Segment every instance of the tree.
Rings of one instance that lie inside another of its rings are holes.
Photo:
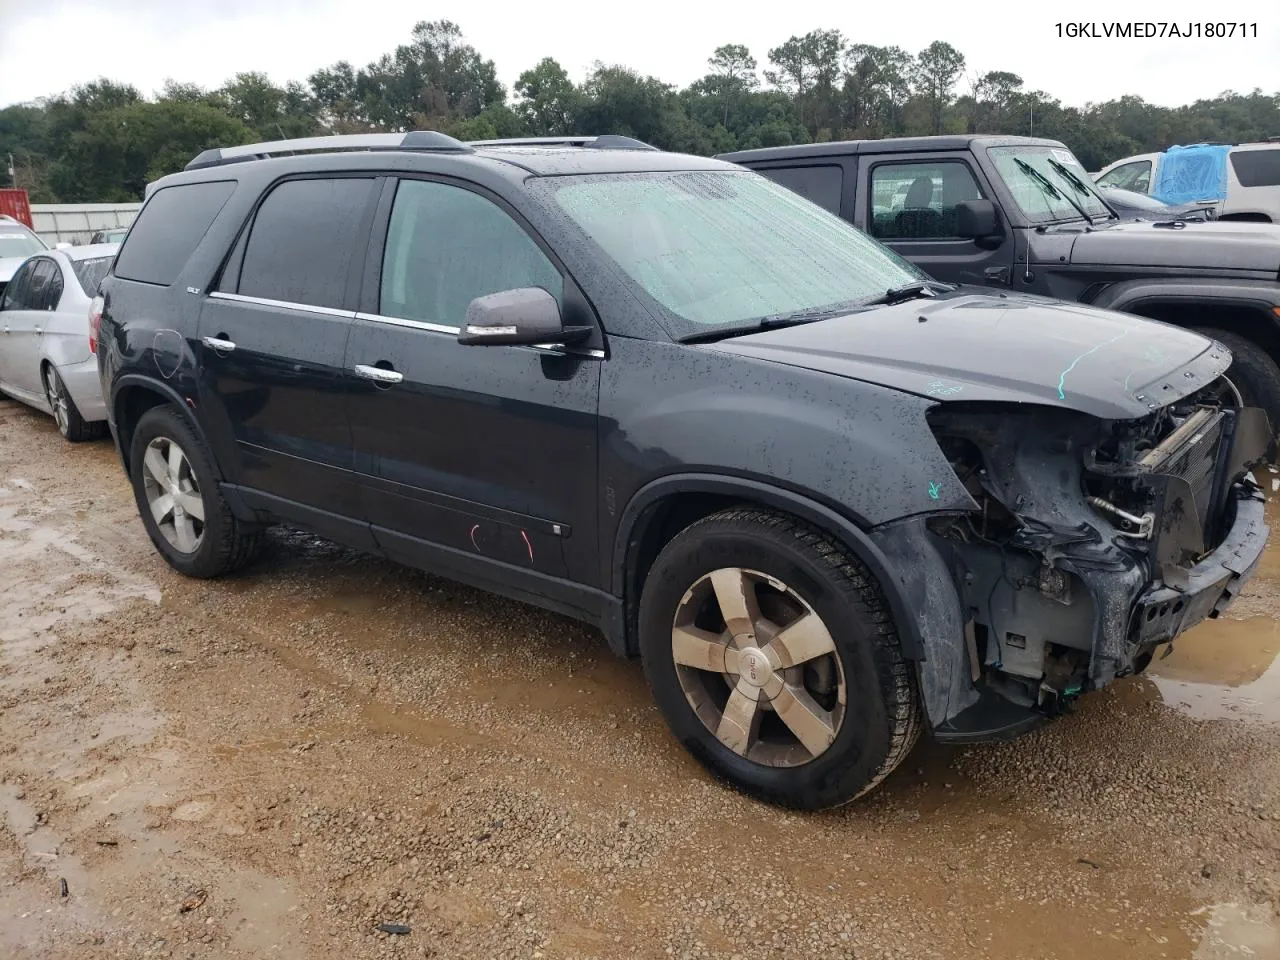
[[[534,67],[521,73],[516,82],[514,89],[518,97],[516,111],[533,134],[542,136],[567,135],[572,131],[580,100],[579,92],[564,69],[555,59],[548,57],[543,59]]]
[[[327,130],[333,133],[348,133],[355,132],[369,124],[358,92],[356,72],[350,63],[344,60],[336,63],[331,67],[318,70],[307,78],[311,96],[317,112],[317,121]]]
[[[756,88],[758,84],[757,70],[758,64],[745,45],[729,44],[717,47],[707,62],[713,71],[702,80],[703,89],[710,95],[720,100],[722,108],[722,125],[728,127],[730,107],[746,93]]]
[[[830,123],[838,111],[835,101],[835,93],[846,43],[840,31],[819,29],[800,36],[793,36],[780,46],[769,51],[769,59],[778,69],[766,72],[766,78],[776,87],[793,94],[802,123],[808,106],[811,119],[810,127],[813,132]]]
[[[950,104],[954,87],[964,69],[965,61],[963,54],[944,41],[934,41],[917,55],[913,77],[914,84],[928,107],[933,134],[943,133],[943,120],[946,107]]]

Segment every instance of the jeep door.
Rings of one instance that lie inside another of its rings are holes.
[[[509,583],[538,581],[542,593],[553,594],[547,576],[593,584],[598,577],[596,538],[597,409],[603,341],[599,338],[568,350],[509,345],[463,346],[456,339],[471,299],[507,289],[541,286],[559,299],[567,325],[596,325],[595,315],[573,281],[523,220],[495,197],[469,185],[430,179],[389,181],[380,202],[358,316],[346,356],[356,384],[350,405],[357,471],[364,489],[364,504],[378,544],[389,556],[423,567],[441,569],[474,582],[497,576]]]
[[[987,238],[965,238],[958,234],[956,205],[964,200],[997,199],[968,155],[905,154],[879,155],[873,153],[861,156],[857,200],[853,212],[853,223],[935,278],[950,283],[1008,285],[1014,258],[1013,232],[997,208],[997,218],[1003,233]]]
[[[247,502],[354,545],[371,546],[352,473],[353,453],[347,404],[352,386],[344,362],[378,179],[372,176],[331,176],[287,179],[269,189],[243,228],[217,284],[202,306],[198,330],[203,414],[221,449],[234,451],[232,463],[222,465]]]

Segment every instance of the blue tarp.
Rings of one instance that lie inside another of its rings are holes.
[[[1225,200],[1227,185],[1227,162],[1230,145],[1190,145],[1170,147],[1163,155],[1156,171],[1156,181],[1149,194],[1162,202],[1175,205],[1204,200]]]

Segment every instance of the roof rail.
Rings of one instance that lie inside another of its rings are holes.
[[[510,146],[544,146],[551,147],[566,146],[599,149],[622,149],[658,151],[656,147],[634,138],[618,135],[592,136],[535,137],[498,139],[475,141],[469,141],[471,147]]]
[[[312,152],[410,150],[463,153],[473,152],[468,145],[454,138],[435,131],[418,130],[405,133],[386,133],[322,136],[208,149],[197,156],[183,169],[192,170],[265,158],[272,156]]]

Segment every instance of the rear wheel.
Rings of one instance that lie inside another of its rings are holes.
[[[170,565],[185,575],[202,578],[217,577],[249,563],[258,553],[262,540],[261,527],[238,520],[220,493],[207,450],[179,412],[162,405],[146,411],[135,428],[130,445],[130,476],[141,517],[154,545]]]
[[[711,771],[761,799],[797,808],[818,809],[844,803],[871,789],[899,764],[917,739],[922,717],[911,664],[904,660],[883,593],[865,568],[824,534],[788,517],[756,509],[734,509],[700,520],[675,537],[656,559],[644,586],[640,614],[640,638],[645,670],[656,701],[677,738]]]
[[[104,425],[100,422],[92,422],[84,420],[56,370],[51,364],[45,364],[42,377],[47,401],[52,411],[59,431],[64,438],[72,442],[82,442],[100,438],[104,431]]]

